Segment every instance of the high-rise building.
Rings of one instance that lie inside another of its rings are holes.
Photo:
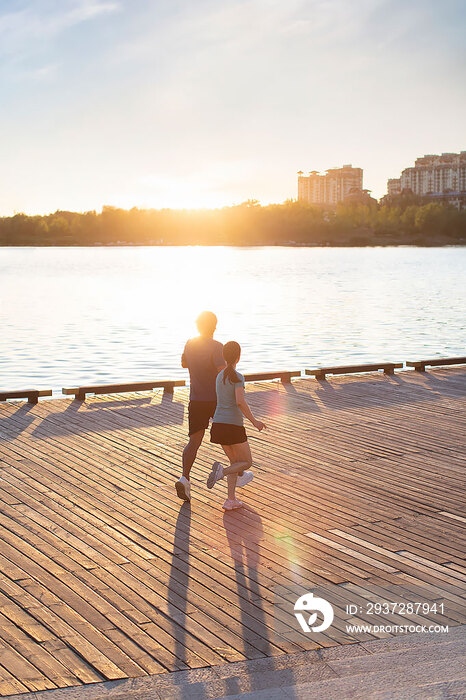
[[[389,196],[393,196],[401,193],[401,178],[391,178],[393,179],[388,179],[387,184],[387,192]]]
[[[311,171],[308,176],[305,176],[302,171],[298,171],[298,200],[312,204],[319,204],[334,205],[343,200],[352,194],[362,193],[363,175],[363,170],[360,168],[353,168],[351,164],[347,164],[340,168],[334,168],[327,170],[325,175],[321,175],[318,171]]]
[[[466,150],[459,153],[444,153],[440,155],[426,155],[416,159],[414,166],[403,170],[399,179],[389,179],[387,183],[387,190],[389,196],[403,192],[411,192],[416,195],[439,200],[446,200],[460,207],[465,205],[466,201]]]

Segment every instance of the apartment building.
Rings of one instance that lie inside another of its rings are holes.
[[[460,208],[466,204],[466,150],[459,153],[443,153],[439,155],[426,155],[416,159],[414,166],[404,169],[399,179],[389,179],[387,183],[387,190],[389,197],[404,191],[410,191],[417,195],[451,203]]]
[[[325,175],[321,175],[318,171],[310,171],[308,176],[303,174],[303,170],[298,172],[298,200],[304,202],[311,204],[334,205],[342,201],[351,194],[362,193],[363,175],[363,170],[360,168],[353,168],[351,164],[347,164],[340,168],[334,168],[327,170]]]
[[[397,195],[401,193],[401,178],[391,178],[393,179],[388,179],[387,184],[387,192],[389,196],[392,196]]]

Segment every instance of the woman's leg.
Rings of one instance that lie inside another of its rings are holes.
[[[230,462],[230,466],[224,467],[223,472],[224,476],[227,476],[231,474],[238,474],[248,469],[252,466],[252,457],[249,444],[246,440],[246,442],[233,445],[221,445]]]
[[[252,458],[250,449],[248,441],[234,445],[221,445],[230,462],[230,466],[223,469],[224,476],[227,476],[228,492],[228,499],[235,500],[235,492],[237,477],[237,475],[252,466]]]

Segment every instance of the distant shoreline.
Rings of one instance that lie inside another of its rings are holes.
[[[466,211],[420,198],[403,195],[382,206],[373,201],[353,201],[330,208],[316,207],[293,201],[278,205],[260,206],[254,201],[218,210],[185,211],[181,210],[124,210],[106,206],[99,212],[82,213],[65,211],[43,216],[30,216],[23,214],[0,218],[0,246],[88,247],[125,246],[214,246],[250,247],[265,246],[312,247],[437,246],[466,244]]]
[[[127,248],[149,247],[170,248],[184,248],[188,247],[199,248],[225,247],[230,248],[272,248],[276,247],[287,248],[380,248],[403,247],[425,248],[448,247],[458,248],[466,246],[466,240],[454,242],[442,242],[438,241],[426,242],[381,242],[377,241],[365,243],[319,243],[315,244],[309,243],[274,243],[250,244],[211,243],[207,244],[163,243],[112,243],[85,245],[77,243],[63,244],[41,243],[7,244],[0,244],[0,248]]]

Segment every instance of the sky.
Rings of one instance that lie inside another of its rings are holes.
[[[263,205],[297,196],[297,171],[324,170],[348,163],[364,168],[364,185],[378,198],[386,192],[386,181],[425,154],[466,150],[466,5],[463,0],[234,0],[0,0],[0,214],[98,210],[104,205],[123,207],[219,207],[257,198]]]

